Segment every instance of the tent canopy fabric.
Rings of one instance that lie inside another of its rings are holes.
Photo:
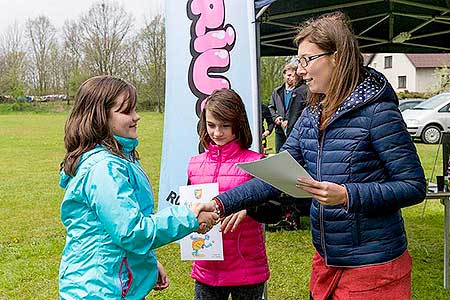
[[[338,0],[322,0],[318,1],[296,0],[260,0],[255,2],[255,8],[263,9],[270,4],[259,19],[261,25],[260,32],[261,56],[296,55],[296,48],[293,41],[298,24],[314,16],[338,10],[346,13],[351,22],[362,52],[369,53],[450,53],[450,0],[362,0],[358,1]]]

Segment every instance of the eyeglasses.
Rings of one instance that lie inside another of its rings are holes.
[[[332,52],[325,52],[320,54],[314,55],[307,57],[302,56],[302,57],[296,59],[298,63],[301,67],[305,68],[308,66],[309,62],[319,58],[326,55],[330,55],[334,53]]]

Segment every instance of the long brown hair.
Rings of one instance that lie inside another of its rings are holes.
[[[202,145],[207,150],[211,141],[212,141],[207,131],[206,116],[206,109],[212,114],[214,118],[223,122],[231,122],[233,135],[234,133],[242,149],[248,149],[252,143],[252,137],[250,128],[244,104],[240,96],[234,91],[234,90],[225,88],[214,91],[207,99],[205,107],[201,113],[200,120],[200,125],[199,129],[200,141]]]
[[[363,58],[358,47],[357,41],[347,17],[341,12],[333,12],[308,20],[299,27],[298,32],[294,40],[297,45],[306,40],[315,44],[325,52],[333,52],[335,56],[336,67],[334,69],[331,76],[330,83],[325,94],[309,93],[309,97],[308,102],[312,107],[322,103],[322,118],[321,129],[325,129],[333,114],[339,106],[352,92],[362,80]]]
[[[65,133],[64,142],[66,150],[66,154],[64,159],[61,164],[61,167],[67,175],[74,176],[81,155],[86,152],[92,149],[97,145],[102,145],[112,153],[126,159],[122,153],[122,147],[113,136],[108,125],[108,113],[115,104],[118,97],[124,94],[124,100],[121,106],[117,111],[128,113],[136,106],[137,99],[136,90],[133,85],[119,78],[108,76],[97,76],[87,80],[81,84],[77,92],[72,110],[65,125]],[[138,153],[134,150],[132,154],[132,159],[138,159]]]

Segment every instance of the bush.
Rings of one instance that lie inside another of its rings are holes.
[[[429,98],[430,95],[426,93],[416,92],[410,92],[407,90],[403,91],[397,92],[397,97],[398,95],[399,99],[413,98]]]
[[[16,102],[14,103],[13,103],[11,107],[12,111],[24,111],[28,108],[25,106],[30,106],[28,105],[23,102]]]

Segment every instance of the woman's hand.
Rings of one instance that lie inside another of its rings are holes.
[[[219,219],[219,215],[218,215],[214,206],[209,203],[194,203],[190,208],[193,213],[197,216],[198,224],[199,222],[199,227],[197,230],[198,233],[203,233],[201,234],[208,232],[214,225],[218,223]]]
[[[346,205],[348,201],[348,195],[347,190],[344,186],[334,183],[325,181],[321,182],[311,179],[301,177],[297,179],[297,187],[311,194],[317,201],[323,205],[340,205],[338,204]]]
[[[157,281],[154,287],[154,290],[161,290],[166,289],[169,285],[170,284],[169,279],[165,270],[162,264],[158,261],[157,263],[158,271],[158,276]]]
[[[242,220],[246,217],[247,213],[245,209],[230,215],[226,217],[222,220],[221,230],[223,233],[227,233],[229,231],[234,232],[234,231],[238,226]]]

